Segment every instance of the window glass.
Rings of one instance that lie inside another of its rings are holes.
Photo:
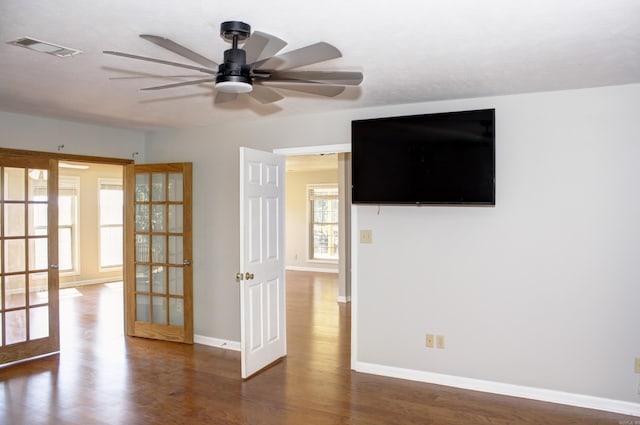
[[[123,259],[123,187],[122,180],[118,179],[99,179],[99,206],[100,268],[107,268],[122,267]]]
[[[72,176],[61,176],[59,180],[58,201],[58,263],[60,272],[70,272],[76,270],[78,247],[78,236],[77,210],[80,181],[78,177]],[[33,192],[31,200],[29,219],[29,235],[36,236],[47,236],[47,205],[36,202],[46,202],[47,182],[41,174],[34,182],[30,182]],[[47,238],[32,239],[32,246],[30,250],[30,269],[47,269],[48,260]]]
[[[339,233],[338,224],[339,209],[338,187],[334,185],[328,186],[309,186],[308,195],[310,206],[310,245],[311,259],[322,260],[338,260],[338,237]]]

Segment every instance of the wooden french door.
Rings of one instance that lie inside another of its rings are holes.
[[[58,211],[57,207],[58,173],[58,161],[54,159],[0,154],[0,348],[0,365],[59,351],[59,317],[58,294]]]
[[[127,165],[126,169],[125,246],[125,285],[126,327],[127,335],[188,343],[193,343],[192,254],[192,163]]]

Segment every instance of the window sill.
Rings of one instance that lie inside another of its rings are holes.
[[[335,265],[339,264],[339,260],[327,259],[309,259],[306,261],[310,263],[323,264],[330,264]]]

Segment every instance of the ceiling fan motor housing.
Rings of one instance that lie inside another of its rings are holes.
[[[250,65],[246,65],[246,54],[244,50],[238,49],[229,49],[224,52],[224,62],[219,65],[218,72],[216,79],[216,83],[230,81],[247,83],[248,84],[252,84],[251,72]]]

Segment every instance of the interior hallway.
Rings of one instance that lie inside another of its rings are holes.
[[[91,285],[77,288],[78,292],[68,291],[61,296],[61,354],[0,369],[0,424],[75,424],[79,425],[96,424],[296,424],[545,424],[549,425],[634,423],[638,418],[564,406],[357,373],[350,371],[350,305],[336,303],[337,276],[332,274],[287,272],[288,358],[247,381],[240,380],[240,353],[196,344],[186,345],[123,336],[122,284]]]

